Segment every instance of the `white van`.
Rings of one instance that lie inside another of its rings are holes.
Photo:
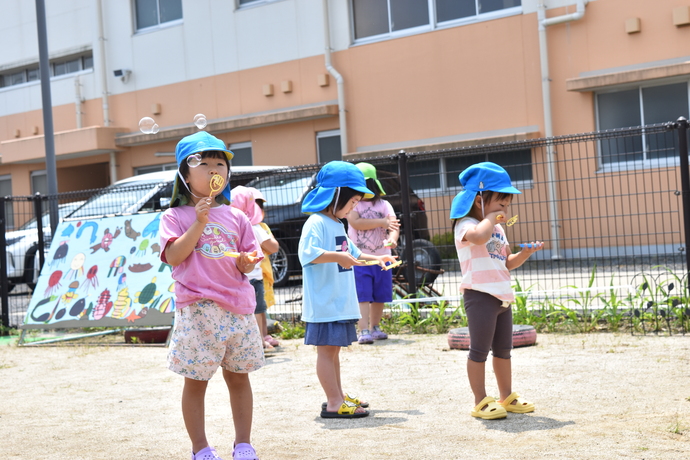
[[[60,207],[60,220],[78,220],[106,216],[149,212],[166,209],[170,203],[176,170],[168,170],[129,177],[103,189],[87,200],[73,204],[68,208]],[[34,288],[40,272],[40,261],[38,251],[38,233],[35,224],[29,228],[24,227],[16,232],[6,233],[7,249],[7,274],[10,287],[25,282],[30,289]],[[231,173],[245,175],[250,173],[286,169],[282,166],[231,166]],[[44,217],[45,253],[49,249],[50,235],[49,217],[47,213]]]

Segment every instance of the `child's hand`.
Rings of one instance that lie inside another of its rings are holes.
[[[544,248],[544,243],[538,241],[536,242],[527,243],[523,244],[519,244],[522,249],[520,252],[526,254],[528,257],[535,252]]]
[[[373,261],[374,260],[378,261],[378,265],[382,267],[384,270],[386,267],[386,262],[393,263],[396,261],[395,257],[394,257],[390,255],[383,255],[377,256],[371,255],[368,257],[371,257]]]
[[[250,252],[252,253],[241,252],[237,260],[236,265],[239,271],[243,273],[249,273],[253,270],[256,263],[258,262],[257,251]]]
[[[504,222],[508,219],[507,218],[504,211],[494,211],[496,212],[492,212],[485,215],[485,219],[487,219],[494,225]]]
[[[201,198],[195,206],[196,216],[197,221],[204,225],[208,222],[208,216],[213,200],[212,198]]]
[[[400,226],[400,222],[399,221],[395,215],[389,215],[384,219],[386,223],[385,228],[389,231],[395,231],[399,230]]]
[[[361,266],[365,265],[365,262],[361,262],[353,257],[349,252],[338,252],[335,254],[336,262],[345,269],[349,269],[353,266]]]
[[[383,241],[384,247],[393,249],[397,247],[397,242],[389,238],[387,238]]]

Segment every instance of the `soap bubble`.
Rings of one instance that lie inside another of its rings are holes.
[[[139,122],[139,128],[142,133],[146,134],[150,134],[154,133],[158,131],[158,126],[152,118],[148,117],[143,117]]]
[[[207,125],[207,120],[204,114],[198,114],[194,116],[194,123],[197,127],[198,129],[202,129],[206,127]]]
[[[187,157],[187,162],[188,166],[194,168],[200,165],[202,160],[201,155],[197,153],[191,155]]]

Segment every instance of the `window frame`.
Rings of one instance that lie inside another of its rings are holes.
[[[643,159],[639,160],[610,162],[604,164],[602,153],[602,139],[597,140],[597,172],[604,173],[643,169],[655,169],[667,167],[676,167],[680,165],[679,157],[675,156],[659,158],[648,158],[649,151],[648,147],[646,131],[643,129],[641,134]],[[639,83],[616,86],[593,92],[594,102],[596,130],[601,132],[600,117],[599,95],[634,89],[637,90],[639,105],[641,126],[645,126],[645,120],[643,90],[649,88],[672,85],[685,82],[687,85],[688,100],[687,101],[689,113],[690,111],[690,79],[686,76],[669,79],[662,82],[658,81],[645,83]]]
[[[354,6],[354,0],[349,0],[350,30],[352,45],[361,45],[403,37],[442,29],[472,24],[516,15],[523,14],[523,4],[524,0],[521,0],[521,5],[516,7],[511,7],[486,13],[480,13],[472,16],[444,21],[439,23],[436,19],[436,0],[427,0],[428,4],[429,22],[428,24],[395,31],[391,31],[391,21],[392,21],[390,5],[391,0],[387,0],[388,10],[388,33],[379,34],[360,38],[356,38]]]
[[[460,155],[437,158],[439,165],[438,173],[439,177],[439,187],[429,188],[420,188],[410,184],[410,187],[421,197],[427,198],[431,197],[444,196],[451,194],[456,194],[463,190],[462,185],[449,185],[447,176],[449,173],[446,162],[448,159],[461,157]],[[526,190],[534,188],[534,177],[532,173],[532,179],[511,180],[513,186],[521,190]],[[533,174],[534,165],[533,156],[533,149],[529,148],[519,149],[502,152],[492,152],[482,153],[485,157],[483,161],[488,161],[489,154],[509,154],[518,150],[530,150],[530,165]],[[422,158],[419,161],[429,161]],[[415,163],[411,162],[407,165]]]
[[[316,132],[316,136],[314,137],[316,146],[317,163],[323,163],[321,156],[320,148],[319,143],[319,139],[331,137],[339,137],[340,139],[341,133],[341,129],[335,129],[331,130],[320,131]],[[343,158],[343,153],[341,150],[340,160],[344,159]]]
[[[87,73],[93,72],[93,54],[90,49],[88,52],[63,56],[51,59],[49,63],[51,81],[72,77]],[[19,88],[34,84],[40,84],[40,73],[39,64],[36,63],[12,69],[8,69],[0,74],[3,79],[3,86],[0,86],[0,92],[6,90]],[[80,61],[78,71],[63,73],[65,74],[55,75],[55,64],[65,64],[76,60]],[[23,72],[25,81],[19,83],[7,85],[5,83],[6,78]],[[91,66],[86,68],[86,60],[91,59]],[[36,78],[32,79],[31,76],[34,71]]]
[[[160,23],[160,0],[156,0],[157,10],[157,24],[141,28],[138,27],[137,6],[138,0],[132,0],[132,18],[134,33],[136,35],[138,34],[151,32],[183,24],[184,16],[184,10],[183,6],[184,2],[180,0],[180,2],[182,9],[182,18],[164,22]]]
[[[241,142],[228,144],[228,149],[234,152],[234,149],[249,149],[250,157],[250,161],[249,165],[234,165],[237,166],[254,166],[253,144],[250,140],[245,142]],[[231,171],[233,165],[232,160],[230,161],[231,167]]]
[[[13,201],[5,201],[5,223],[7,232],[15,229],[15,225]],[[6,175],[0,175],[0,182],[8,182],[9,184],[10,193],[7,195],[12,195],[12,177],[11,173]]]

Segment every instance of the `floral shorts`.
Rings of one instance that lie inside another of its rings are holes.
[[[226,311],[210,300],[203,299],[198,302],[175,311],[175,326],[168,355],[168,369],[183,376],[196,380],[210,380],[217,370],[219,366],[228,371],[238,373],[248,373],[263,367],[264,363],[263,343],[254,314],[237,314]]]

